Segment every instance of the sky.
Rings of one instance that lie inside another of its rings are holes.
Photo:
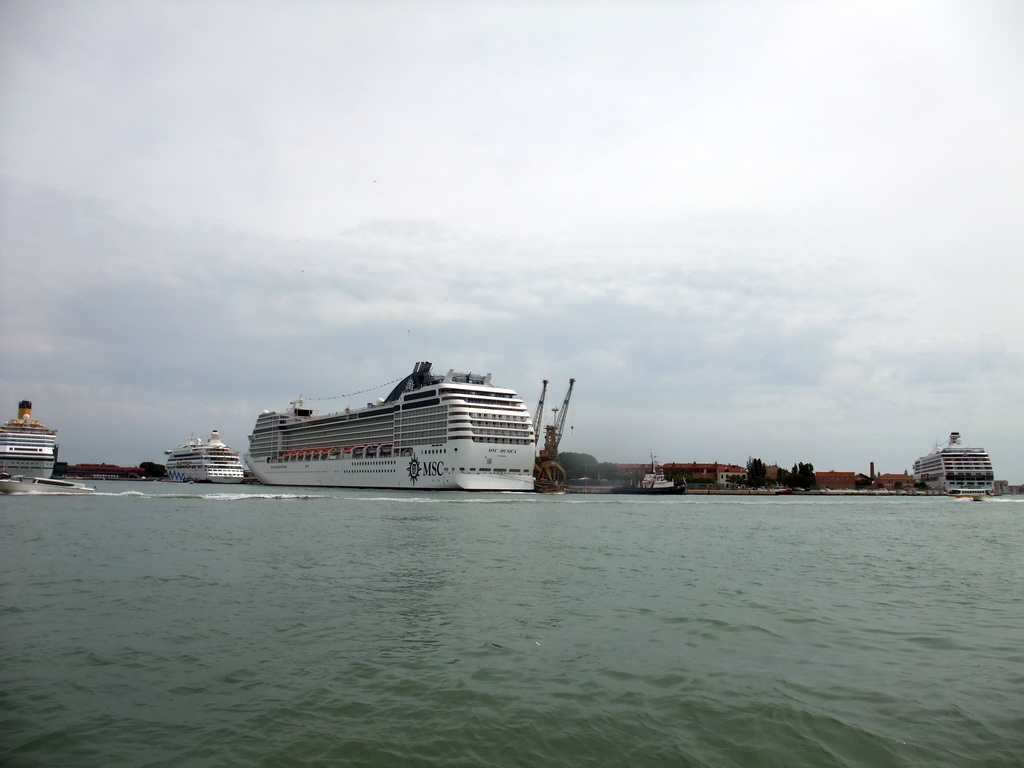
[[[492,375],[494,383],[518,390],[532,411],[548,378],[548,406],[560,404],[571,376],[576,380],[561,448],[613,462],[672,461],[811,463],[820,470],[902,472],[954,431],[991,454],[997,479],[1024,483],[1024,45],[1024,6],[1015,0],[828,3],[794,1],[438,2],[4,0],[0,19],[0,417],[14,417],[19,399],[33,400],[35,417],[58,430],[62,461],[136,465],[215,428],[240,451],[260,410],[281,410],[298,395],[323,413],[381,398],[417,362]]]

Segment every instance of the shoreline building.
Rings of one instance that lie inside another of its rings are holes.
[[[855,490],[858,486],[858,479],[865,477],[851,471],[815,471],[815,483],[817,488],[831,490]]]
[[[722,487],[730,487],[746,485],[747,479],[747,468],[732,464],[691,462],[687,463],[679,463],[673,462],[660,465],[666,475],[683,475],[699,483],[713,484]]]
[[[915,485],[914,477],[906,472],[901,473],[884,473],[875,476],[873,484],[874,487],[891,491],[908,490],[913,489]]]
[[[58,466],[62,476],[87,479],[127,480],[143,479],[147,476],[145,470],[140,467],[127,467],[105,464],[79,464]]]

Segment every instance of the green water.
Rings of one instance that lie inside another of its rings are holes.
[[[109,483],[94,497],[0,497],[0,766],[922,766],[1024,766],[1024,504],[1008,499],[975,503],[942,498],[624,497],[321,491]]]

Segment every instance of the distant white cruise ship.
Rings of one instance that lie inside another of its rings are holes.
[[[21,400],[18,407],[18,417],[0,425],[0,471],[13,475],[30,477],[51,478],[57,453],[56,438],[56,430],[51,429],[32,419],[32,401]]]
[[[443,375],[432,374],[430,362],[421,362],[384,398],[357,409],[319,415],[298,399],[284,412],[264,411],[256,420],[245,459],[256,478],[265,484],[280,485],[366,488],[506,491],[533,491],[534,431],[531,417],[520,396],[513,390],[492,385],[491,376],[450,371]]]
[[[174,482],[241,483],[244,478],[244,468],[238,453],[229,448],[222,440],[218,431],[213,429],[207,442],[202,442],[199,438],[193,437],[176,449],[165,451],[168,456],[166,467],[168,477]]]
[[[923,483],[930,488],[940,490],[952,496],[975,496],[991,494],[994,486],[994,474],[990,457],[983,448],[964,447],[961,443],[960,432],[952,432],[945,447],[937,446],[934,451],[916,460],[913,467],[914,483]]]

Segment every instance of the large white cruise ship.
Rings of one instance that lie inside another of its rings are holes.
[[[199,438],[193,437],[176,449],[165,451],[168,458],[166,465],[167,475],[173,482],[241,483],[244,478],[244,468],[238,453],[230,449],[222,440],[218,431],[213,429],[207,442],[202,442]]]
[[[18,407],[18,417],[0,425],[0,471],[13,475],[30,477],[51,478],[57,453],[56,438],[56,430],[51,429],[32,419],[32,402],[27,400],[21,400]]]
[[[960,432],[952,432],[946,445],[942,447],[938,446],[930,453],[916,460],[913,467],[914,484],[922,483],[930,488],[940,490],[951,496],[963,496],[974,497],[991,494],[994,486],[994,474],[990,457],[983,448],[973,448],[962,446]]]
[[[283,413],[264,411],[257,419],[245,458],[255,477],[264,484],[277,485],[404,489],[507,491],[533,491],[534,443],[533,421],[520,396],[513,390],[492,385],[491,376],[449,371],[444,375],[433,375],[430,362],[420,362],[387,396],[361,408],[319,415],[298,399]]]

